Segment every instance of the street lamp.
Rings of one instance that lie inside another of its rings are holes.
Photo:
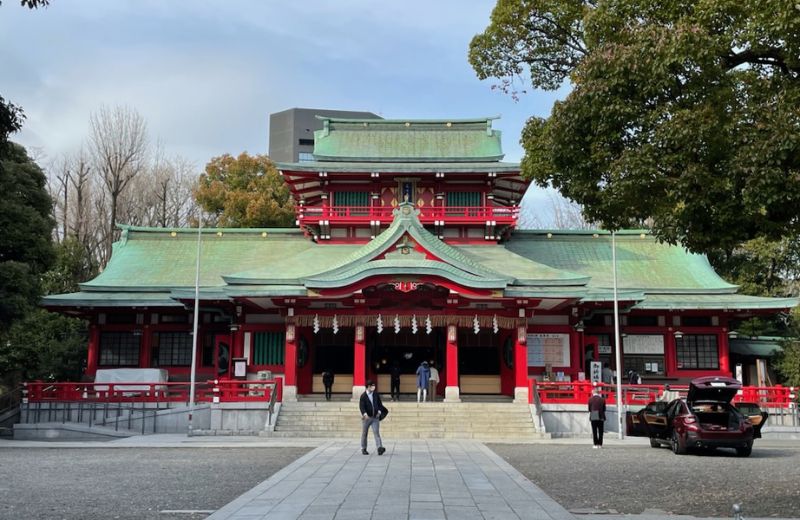
[[[618,435],[619,439],[624,439],[624,424],[622,396],[621,346],[619,319],[617,275],[616,248],[615,232],[612,230],[612,259],[613,281],[613,301],[614,309],[615,349],[616,375],[616,395],[618,423]]]
[[[199,324],[199,292],[200,270],[201,247],[202,227],[202,212],[198,210],[198,227],[196,257],[195,290],[194,305],[193,332],[193,345],[191,362],[190,379],[189,414],[188,415],[188,436],[192,436],[193,430],[193,414],[195,407],[195,388],[197,357],[197,353],[200,345],[198,330]]]

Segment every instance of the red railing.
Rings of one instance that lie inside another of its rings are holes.
[[[538,392],[538,400],[543,404],[586,404],[595,386],[599,387],[602,395],[609,404],[617,404],[616,386],[601,383],[596,385],[590,382],[541,382],[531,379],[529,383],[529,402],[534,403],[534,392]],[[776,386],[772,387],[753,387],[747,386],[734,398],[734,402],[755,402],[765,407],[776,408],[788,408],[790,404],[795,402],[796,395],[793,387]],[[627,405],[645,405],[660,398],[667,389],[665,385],[636,385],[624,384],[622,388],[623,403]],[[674,397],[685,396],[688,390],[688,385],[669,385],[669,391],[674,393]]]
[[[190,390],[190,383],[186,382],[116,382],[52,383],[36,381],[23,383],[22,396],[23,402],[64,402],[68,401],[101,402],[189,402]],[[272,392],[276,393],[274,401],[282,401],[282,377],[273,380],[261,381],[226,380],[210,381],[195,383],[195,402],[240,402],[269,401],[273,400]]]
[[[440,221],[447,223],[483,221],[493,221],[499,224],[513,224],[517,220],[519,213],[519,207],[471,206],[429,206],[416,208],[420,211],[419,217],[421,222],[428,224]],[[301,207],[297,208],[299,221],[307,224],[325,220],[332,220],[336,222],[361,222],[368,223],[375,220],[379,220],[383,222],[391,222],[394,208],[377,206],[347,206],[343,207]]]

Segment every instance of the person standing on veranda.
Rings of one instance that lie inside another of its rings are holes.
[[[439,383],[439,372],[432,360],[429,364],[430,375],[429,384],[429,391],[430,401],[434,403],[437,392],[437,388]]]
[[[426,401],[427,397],[428,388],[430,381],[430,375],[431,373],[427,361],[423,361],[418,368],[416,372],[417,378],[417,403]]]

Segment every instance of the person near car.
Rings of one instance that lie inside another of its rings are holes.
[[[436,399],[437,387],[439,383],[439,371],[435,366],[433,360],[429,364],[430,375],[429,386],[429,394],[431,402],[434,402]]]
[[[610,367],[608,362],[605,362],[601,374],[601,380],[603,383],[608,385],[613,384],[613,372]]]
[[[379,456],[386,451],[383,446],[380,434],[380,421],[388,414],[388,410],[384,407],[380,396],[376,391],[376,383],[368,379],[366,383],[366,388],[360,397],[359,406],[362,417],[361,451],[363,455],[370,455],[367,450],[368,436],[369,429],[372,429]]]
[[[606,419],[606,404],[605,400],[602,396],[599,387],[594,387],[593,393],[588,402],[588,410],[590,415],[590,419],[593,441],[593,448],[598,449],[602,447],[603,441],[604,423]]]

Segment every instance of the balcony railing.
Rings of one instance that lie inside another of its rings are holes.
[[[189,403],[190,382],[128,382],[102,383],[86,382],[76,383],[60,382],[56,383],[35,381],[23,383],[22,394],[22,402],[108,402],[113,403],[142,402],[165,403],[163,402]],[[199,403],[204,402],[269,402],[282,401],[282,378],[278,377],[273,380],[258,381],[252,380],[218,380],[195,383],[195,401]]]
[[[446,223],[471,223],[491,221],[498,225],[514,225],[519,215],[519,207],[473,206],[430,206],[426,207],[418,207],[420,221],[424,224],[433,224],[438,221]],[[393,219],[393,208],[382,206],[307,207],[300,206],[298,210],[298,218],[301,224],[315,224],[321,221],[328,221],[332,224],[337,223],[361,223],[368,224],[376,220],[388,223]]]
[[[531,379],[529,383],[529,402],[534,403],[534,395],[538,394],[538,401],[543,404],[576,404],[585,405],[591,395],[594,384],[586,381],[566,382],[541,382]],[[788,408],[796,406],[796,389],[792,387],[777,386],[769,387],[759,387],[745,386],[733,399],[734,403],[739,402],[753,402],[769,408]],[[660,398],[666,390],[685,397],[688,391],[688,385],[669,385],[668,389],[663,385],[634,385],[626,384],[621,386],[623,403],[627,405],[645,405]],[[616,385],[596,384],[608,404],[616,404]]]

